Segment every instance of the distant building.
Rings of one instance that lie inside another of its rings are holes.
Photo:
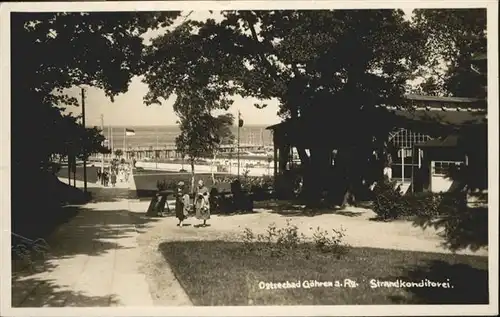
[[[453,186],[453,182],[448,175],[449,169],[464,164],[469,164],[470,160],[459,145],[459,136],[443,131],[453,131],[452,127],[460,127],[466,125],[477,124],[486,120],[486,107],[483,99],[475,98],[440,97],[416,95],[405,95],[406,99],[409,103],[409,107],[393,107],[379,106],[388,110],[400,124],[388,137],[391,161],[390,172],[392,178],[399,181],[403,190],[442,192],[450,190]],[[330,148],[335,148],[342,145],[342,136],[346,133],[356,133],[354,127],[349,131],[340,131],[329,125],[327,120],[323,123],[309,123],[299,119],[295,121],[290,120],[268,127],[273,133],[275,155],[274,164],[274,172],[277,179],[288,170],[297,166],[297,160],[293,158],[294,148],[299,144],[306,148],[314,143],[316,147],[323,145]],[[436,126],[451,128],[449,129],[436,129]],[[363,128],[361,121],[359,129]],[[336,164],[333,158],[332,165]]]

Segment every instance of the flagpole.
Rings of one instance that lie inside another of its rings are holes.
[[[128,153],[126,151],[126,128],[124,128],[124,132],[123,147],[123,152],[125,156],[125,157],[128,161],[128,155],[127,155]]]
[[[113,154],[114,147],[114,143],[113,132],[113,128],[114,127],[110,126],[111,130],[110,136],[111,140],[110,139],[111,145],[111,150]]]
[[[84,186],[84,192],[86,195],[87,191],[87,159],[86,154],[87,156],[85,145],[83,147],[83,158]],[[81,87],[82,107],[82,125],[84,129],[86,128],[85,115],[85,89]]]
[[[156,143],[155,156],[156,166],[156,170],[158,170],[158,128],[155,129],[156,137]]]
[[[240,119],[241,115],[239,109],[238,111],[238,122],[237,139],[237,174],[239,180],[240,174]]]
[[[103,175],[104,171],[104,152],[102,152],[101,163],[101,172]],[[102,113],[101,116],[101,130],[104,137],[104,117]],[[101,175],[101,184],[104,184],[103,178]],[[105,143],[103,141],[103,148]]]

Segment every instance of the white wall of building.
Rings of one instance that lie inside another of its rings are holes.
[[[138,161],[135,166],[150,170],[155,170],[175,172],[179,172],[183,168],[188,171],[190,171],[190,164],[166,163],[146,162],[142,161]],[[240,174],[242,174],[248,169],[248,176],[256,176],[271,175],[274,173],[272,169],[264,168],[260,167],[246,168],[240,163]],[[195,165],[195,173],[212,173],[212,165]],[[231,167],[227,172],[228,175],[237,175],[237,165]],[[217,166],[213,166],[213,172],[218,173],[222,173],[217,171]]]

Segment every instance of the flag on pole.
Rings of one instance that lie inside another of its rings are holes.
[[[239,128],[243,127],[244,122],[242,118],[241,120],[241,114],[238,110],[238,127],[241,127]]]
[[[126,136],[131,136],[135,135],[135,131],[132,129],[130,129],[126,128],[125,131]]]

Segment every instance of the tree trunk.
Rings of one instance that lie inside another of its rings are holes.
[[[211,170],[211,175],[213,184],[215,184],[215,177],[214,172],[215,162],[217,154],[218,153],[214,152],[212,163]]]
[[[285,145],[280,148],[279,159],[279,170],[282,171],[286,170],[286,166],[289,161],[290,151],[291,148],[290,145]]]
[[[195,191],[195,172],[194,159],[191,158],[190,160],[191,170],[191,190],[193,194]]]
[[[303,170],[303,195],[306,205],[310,208],[318,208],[321,204],[323,190],[327,187],[327,182],[330,181],[329,177],[331,170],[331,156],[330,154],[331,150],[327,148],[321,148],[319,147],[310,149],[310,158]]]
[[[340,206],[342,209],[346,207],[347,206],[353,206],[356,204],[356,200],[355,195],[351,189],[350,187],[347,187],[344,194],[341,205]]]
[[[71,185],[71,168],[70,157],[69,154],[67,159],[68,161],[67,167],[68,169],[68,185],[72,186]]]
[[[76,189],[76,173],[77,163],[76,156],[72,155],[71,160],[72,164],[73,178],[73,185]]]
[[[340,176],[343,184],[340,188],[343,190],[340,205],[343,208],[347,206],[356,204],[356,196],[361,193],[361,190],[363,186],[363,180],[365,175],[374,167],[369,167],[368,164],[369,151],[364,148],[360,148],[356,149],[342,149],[339,152],[341,156],[339,163]]]

